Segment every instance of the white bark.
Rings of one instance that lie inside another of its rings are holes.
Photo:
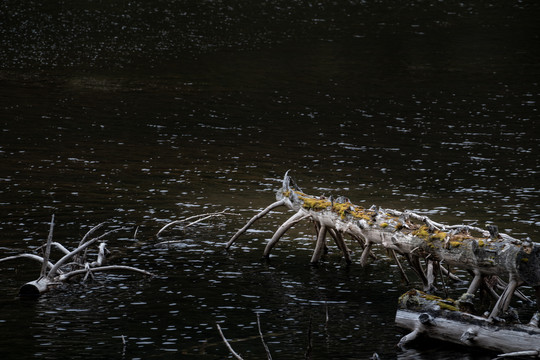
[[[435,315],[432,323],[424,326],[420,321],[420,317],[427,313],[419,311],[398,310],[395,319],[398,326],[411,330],[411,333],[402,338],[399,346],[404,346],[417,337],[423,336],[467,346],[480,347],[501,352],[532,351],[540,351],[540,330],[523,325],[504,326],[491,324],[487,319],[464,313],[454,314],[450,311],[440,311]]]
[[[242,228],[228,241],[226,245],[226,249],[229,249],[232,244],[245,232],[259,219],[263,217],[273,209],[287,204],[286,199],[280,199],[273,203],[257,214],[250,219],[246,225]]]
[[[228,215],[235,215],[237,214],[227,213],[227,209],[219,212],[201,214],[192,216],[184,219],[174,221],[169,223],[164,226],[157,232],[156,236],[160,236],[162,232],[170,227],[181,224],[186,224],[183,228],[194,225],[210,218],[219,216]],[[191,220],[194,220],[188,223],[186,223]]]
[[[151,276],[151,273],[134,267],[119,265],[115,265],[103,266],[107,252],[104,241],[99,245],[97,259],[92,262],[85,262],[85,256],[78,256],[81,252],[85,252],[91,245],[109,235],[121,229],[116,229],[105,233],[97,237],[88,240],[90,235],[103,225],[101,224],[91,229],[80,242],[80,246],[74,250],[70,251],[62,245],[52,241],[52,232],[54,221],[53,217],[51,224],[46,246],[44,248],[44,257],[32,254],[21,254],[0,259],[0,262],[7,261],[19,258],[29,258],[33,260],[39,261],[42,265],[41,275],[37,280],[31,281],[25,284],[20,288],[19,295],[24,296],[36,297],[56,286],[78,275],[86,274],[85,278],[90,275],[96,272],[115,271],[119,270],[135,272]],[[52,243],[63,252],[64,256],[55,263],[48,261],[50,255]],[[72,270],[73,265],[76,269]]]

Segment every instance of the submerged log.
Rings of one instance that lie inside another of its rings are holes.
[[[19,291],[19,296],[24,297],[37,297],[55,287],[62,284],[76,276],[85,275],[84,279],[98,272],[113,271],[126,271],[137,272],[145,275],[152,276],[150,272],[129,266],[117,265],[113,265],[103,266],[107,252],[105,238],[113,233],[123,229],[117,229],[106,232],[99,236],[91,237],[95,231],[102,227],[103,223],[90,229],[81,240],[78,247],[71,251],[62,245],[52,241],[52,237],[54,225],[54,216],[52,216],[48,238],[44,247],[44,252],[43,257],[33,254],[23,254],[1,258],[0,262],[8,261],[20,258],[29,258],[37,261],[42,264],[39,278],[35,280],[28,282],[21,287]],[[95,261],[91,261],[87,260],[87,248],[99,241],[101,241],[98,247],[98,253]],[[55,263],[50,261],[51,249],[53,245],[59,249],[65,255]]]
[[[519,352],[528,352],[528,354],[540,354],[540,329],[535,325],[508,324],[504,322],[494,323],[485,318],[459,311],[459,303],[449,299],[444,299],[415,290],[411,290],[400,298],[395,320],[398,326],[412,331],[403,337],[398,345],[401,349],[414,340],[423,337],[427,337],[471,347],[479,347],[504,353]]]

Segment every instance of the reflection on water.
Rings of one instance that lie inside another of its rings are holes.
[[[1,111],[0,172],[0,257],[37,249],[45,240],[51,213],[56,215],[55,239],[73,247],[89,228],[105,220],[132,228],[109,242],[116,263],[140,267],[159,274],[151,280],[128,274],[99,275],[95,283],[70,285],[30,303],[13,299],[21,283],[36,278],[36,264],[23,262],[2,263],[0,281],[0,353],[3,358],[99,358],[223,358],[229,356],[215,326],[217,321],[238,352],[250,359],[266,359],[258,334],[256,316],[259,312],[265,337],[275,358],[303,358],[311,326],[314,359],[342,358],[367,359],[376,351],[382,358],[485,358],[477,353],[436,343],[401,352],[394,348],[403,332],[393,326],[397,297],[407,289],[383,254],[363,270],[357,263],[347,267],[334,248],[316,269],[307,265],[313,248],[313,230],[308,223],[297,225],[277,246],[269,263],[258,261],[267,239],[290,214],[275,210],[241,238],[229,253],[224,250],[225,241],[255,213],[272,202],[284,172],[291,168],[301,187],[310,194],[347,195],[354,203],[420,211],[443,223],[494,223],[517,238],[539,239],[538,178],[538,5],[519,2],[514,4],[445,2],[432,5],[412,1],[398,7],[387,3],[272,1],[256,4],[183,1],[42,3],[5,1],[0,6],[6,16],[0,27],[0,107]],[[156,246],[155,232],[168,221],[227,208],[239,214],[184,231],[172,228],[160,240],[182,240],[175,247]],[[357,262],[360,251],[351,243]],[[139,225],[137,241],[132,235]]]

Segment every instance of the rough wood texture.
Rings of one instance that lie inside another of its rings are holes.
[[[540,329],[536,326],[516,324],[494,323],[484,318],[458,311],[459,304],[451,300],[438,298],[415,290],[411,290],[400,298],[398,310],[396,314],[396,324],[401,327],[412,331],[402,338],[398,346],[404,347],[413,340],[423,336],[467,346],[481,347],[487,349],[506,353],[527,351],[540,353]]]

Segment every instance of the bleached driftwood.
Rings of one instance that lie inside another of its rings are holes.
[[[516,295],[526,299],[517,288],[525,283],[535,289],[536,301],[540,308],[540,245],[528,239],[520,240],[498,232],[497,226],[489,226],[485,229],[468,225],[447,225],[436,222],[426,216],[409,211],[400,211],[373,206],[368,209],[354,204],[345,197],[329,197],[309,195],[301,191],[287,171],[284,177],[281,189],[277,190],[275,202],[256,215],[225,244],[227,249],[254,223],[271,210],[284,205],[295,213],[279,227],[265,247],[263,256],[268,257],[271,251],[288,229],[301,220],[307,219],[314,222],[317,234],[314,252],[311,258],[311,263],[318,263],[326,246],[326,238],[329,233],[343,253],[347,263],[351,261],[349,251],[343,240],[344,236],[349,236],[360,244],[363,250],[360,260],[360,265],[365,265],[370,257],[372,248],[378,246],[386,249],[398,266],[404,277],[406,276],[399,258],[403,258],[421,279],[425,291],[435,291],[437,278],[444,274],[449,277],[456,277],[444,266],[453,266],[468,270],[473,276],[467,291],[459,300],[462,305],[472,305],[477,290],[482,287],[497,300],[489,314],[488,321],[492,322],[508,310],[512,297]],[[505,283],[500,279],[509,279]]]
[[[40,275],[37,279],[24,284],[19,291],[19,296],[36,297],[56,286],[61,284],[78,275],[85,275],[84,279],[98,272],[117,271],[126,271],[137,272],[151,277],[151,273],[134,267],[121,265],[104,265],[107,252],[105,238],[114,233],[123,229],[116,229],[106,232],[101,235],[95,237],[91,237],[95,231],[102,227],[104,223],[98,225],[89,230],[81,240],[78,247],[71,251],[59,243],[52,241],[54,225],[54,214],[51,220],[49,234],[44,249],[43,257],[33,254],[24,253],[19,255],[11,256],[0,259],[1,262],[22,258],[28,258],[42,263]],[[91,261],[87,260],[87,248],[99,241],[101,241],[98,247],[98,254],[95,261]],[[55,263],[50,261],[51,249],[53,245],[57,248],[65,255]]]
[[[230,352],[233,356],[235,358],[238,360],[243,360],[243,359],[232,347],[229,342],[226,338],[222,331],[221,327],[220,327],[219,323],[216,323],[216,326],[223,341],[227,347]]]
[[[398,345],[401,349],[417,338],[426,337],[432,338],[467,346],[478,347],[506,353],[518,352],[536,355],[540,354],[540,329],[535,325],[508,324],[504,322],[494,323],[485,318],[473,315],[459,311],[459,303],[449,299],[444,299],[415,290],[411,290],[402,296],[399,301],[399,306],[395,320],[397,325],[411,331],[400,340]]]
[[[208,213],[200,214],[192,216],[182,219],[173,221],[165,225],[157,232],[156,236],[160,236],[166,229],[179,225],[182,225],[183,230],[184,229],[214,217],[218,217],[228,215],[238,215],[236,214],[227,212],[228,208],[219,212]]]

